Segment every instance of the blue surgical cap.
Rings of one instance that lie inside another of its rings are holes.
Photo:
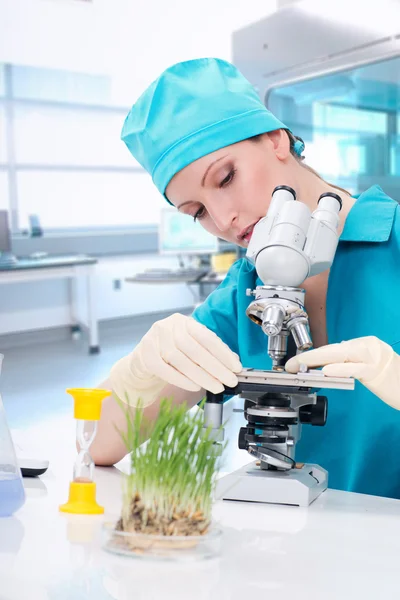
[[[235,66],[223,60],[214,58],[203,58],[179,63],[168,68],[153,82],[132,107],[124,122],[121,137],[131,153],[150,175],[159,191],[164,195],[166,187],[175,174],[194,161],[212,152],[256,135],[287,127],[274,116],[263,104],[254,88]]]

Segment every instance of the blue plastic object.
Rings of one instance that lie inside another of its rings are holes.
[[[0,517],[8,517],[15,513],[25,502],[25,494],[20,469],[17,462],[15,451],[7,422],[2,400],[0,395]],[[3,359],[3,355],[0,355],[0,374]]]

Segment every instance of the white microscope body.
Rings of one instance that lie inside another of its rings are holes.
[[[312,213],[306,204],[296,201],[295,191],[286,186],[279,186],[274,191],[267,216],[260,220],[255,227],[247,251],[247,256],[255,265],[257,273],[264,285],[247,292],[255,297],[246,312],[251,319],[260,325],[268,337],[269,346],[268,351],[273,363],[273,368],[279,367],[282,360],[286,357],[288,335],[293,335],[298,351],[303,351],[313,347],[308,327],[308,317],[304,309],[304,291],[299,287],[307,278],[329,269],[333,261],[338,243],[337,229],[339,222],[339,212],[342,204],[339,196],[331,193],[324,194],[320,197],[317,209]]]
[[[304,290],[298,287],[307,278],[329,269],[333,261],[338,242],[339,213],[341,206],[341,198],[333,193],[322,194],[314,212],[296,199],[295,191],[286,186],[279,186],[274,191],[268,214],[256,224],[246,255],[254,263],[258,275],[264,285],[247,292],[255,297],[246,311],[248,317],[261,326],[268,339],[268,353],[272,359],[273,371],[258,371],[246,369],[238,375],[239,385],[218,395],[208,393],[205,408],[205,425],[217,428],[222,424],[222,404],[224,395],[237,394],[245,398],[244,414],[248,424],[239,432],[239,448],[247,450],[257,461],[221,478],[217,486],[217,497],[228,500],[249,501],[307,506],[327,488],[328,474],[322,467],[309,464],[300,465],[294,461],[295,444],[299,440],[302,422],[320,426],[325,425],[327,413],[327,398],[317,396],[316,389],[354,389],[354,379],[327,377],[320,371],[301,370],[296,376],[285,372],[283,362],[286,358],[288,335],[293,335],[298,353],[312,347],[307,314],[304,307]]]
[[[342,204],[340,197],[332,193],[325,193],[320,196],[316,210],[312,213],[306,204],[297,201],[294,190],[286,186],[278,186],[274,191],[267,215],[258,222],[254,229],[247,251],[247,257],[255,264],[258,275],[265,285],[274,285],[299,287],[307,278],[329,269],[333,261],[338,243],[338,234],[339,214]]]

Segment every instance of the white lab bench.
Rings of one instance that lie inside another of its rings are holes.
[[[47,444],[41,447],[51,462],[49,471],[39,479],[25,481],[27,502],[14,518],[0,519],[0,596],[2,600],[102,600],[113,598],[117,600],[231,600],[279,598],[292,598],[298,600],[393,599],[398,597],[400,542],[400,501],[350,493],[328,490],[308,508],[218,502],[214,507],[214,516],[223,528],[223,550],[220,558],[193,564],[175,564],[118,557],[102,550],[100,540],[101,522],[119,514],[121,499],[121,471],[116,468],[96,468],[97,500],[107,508],[105,516],[69,516],[58,512],[58,505],[66,501],[74,456],[74,421],[67,417],[56,421],[42,423],[30,431],[19,431],[14,434],[25,443]],[[235,450],[238,460],[243,463],[244,451]],[[125,459],[118,465],[123,471],[127,464]],[[232,411],[232,406],[227,402],[226,409]]]
[[[64,279],[69,280],[69,302],[71,333],[79,332],[82,324],[88,330],[89,338],[89,354],[96,354],[100,351],[97,314],[96,309],[94,281],[94,276],[97,259],[84,255],[71,255],[67,256],[46,256],[42,258],[21,258],[12,266],[0,266],[0,285],[24,283],[47,280]],[[80,278],[85,281],[85,299],[87,320],[83,321],[77,316],[77,283]]]

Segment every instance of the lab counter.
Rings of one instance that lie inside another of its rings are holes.
[[[297,600],[391,599],[397,597],[400,548],[400,501],[332,490],[328,490],[308,508],[227,502],[217,502],[214,508],[214,518],[223,528],[222,551],[220,558],[193,563],[171,563],[115,556],[101,548],[101,527],[103,522],[117,517],[121,506],[121,479],[129,464],[125,458],[116,468],[96,468],[97,500],[107,509],[104,516],[75,516],[58,513],[58,505],[66,501],[74,456],[74,421],[67,416],[42,423],[30,429],[12,433],[26,445],[32,443],[36,453],[44,451],[51,464],[48,472],[39,479],[24,479],[28,501],[13,518],[0,519],[0,596],[2,600],[102,600],[113,598],[117,600],[234,600],[270,598],[293,598]],[[229,464],[234,469],[247,458],[233,439]],[[233,414],[234,400],[225,404],[226,417]]]

